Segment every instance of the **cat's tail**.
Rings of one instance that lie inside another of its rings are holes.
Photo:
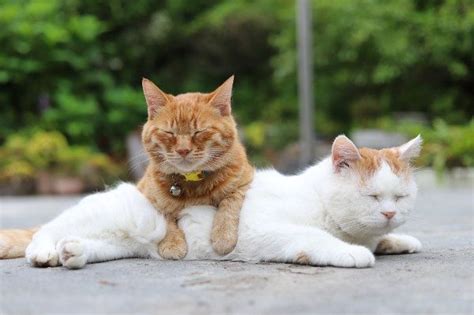
[[[39,227],[36,227],[28,229],[8,229],[0,230],[0,259],[20,258],[25,256],[25,251],[27,247],[31,241],[34,233],[39,230]]]

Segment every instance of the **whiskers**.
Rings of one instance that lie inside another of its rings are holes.
[[[350,219],[335,223],[345,232],[352,235],[355,234],[359,234],[365,230],[366,228],[359,220],[358,218],[352,218],[354,219]]]
[[[217,163],[222,156],[226,153],[226,151],[220,148],[214,148],[212,147],[207,150],[208,156],[209,165],[217,165]]]
[[[155,150],[149,150],[146,152],[142,152],[131,157],[128,161],[129,168],[129,172],[133,173],[137,171],[141,168],[147,166],[150,160],[150,156],[152,156],[155,163],[160,163],[159,161],[164,158],[163,154],[157,149],[153,149]]]
[[[182,157],[180,156],[175,155],[171,154],[166,154],[165,157],[167,161],[174,163],[179,163],[183,161]]]
[[[129,171],[133,173],[143,166],[147,164],[148,164],[149,158],[147,152],[142,152],[140,153],[135,155],[128,160],[129,170]]]
[[[199,160],[203,159],[207,156],[206,152],[202,151],[197,152],[193,153],[192,153],[190,157],[191,159],[195,160]]]
[[[202,150],[192,151],[184,158],[173,150],[163,150],[163,152],[153,151],[149,153],[152,156],[156,155],[161,157],[163,165],[175,169],[176,172],[186,172],[198,170],[213,170],[222,167],[222,163],[228,159],[222,157],[226,152],[219,148],[214,148],[210,147]],[[147,158],[141,157],[146,154],[139,154],[129,161],[132,163],[132,170],[139,167],[144,162],[146,162]]]
[[[362,237],[377,234],[384,230],[394,228],[393,223],[394,221],[390,222],[383,219],[378,218],[373,215],[367,215],[365,216],[348,219],[337,223],[341,230],[348,234],[358,237]]]

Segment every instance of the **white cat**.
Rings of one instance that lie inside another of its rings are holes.
[[[375,259],[372,252],[384,254],[411,253],[421,250],[421,243],[413,237],[388,233],[405,222],[409,213],[414,207],[417,189],[409,162],[419,154],[422,140],[419,136],[400,147],[380,150],[358,149],[346,136],[339,136],[333,142],[332,155],[296,176],[284,176],[273,170],[258,171],[246,196],[241,213],[238,243],[234,251],[225,256],[215,255],[210,242],[210,234],[215,208],[208,206],[195,206],[183,210],[179,224],[185,233],[189,250],[185,260],[199,259],[289,262],[322,266],[357,267],[373,266]],[[91,195],[44,226],[36,233],[26,252],[27,261],[34,266],[56,266],[61,264],[69,268],[81,268],[87,263],[130,257],[151,257],[160,259],[157,253],[157,243],[164,237],[166,226],[164,219],[132,184],[122,184],[107,192]]]

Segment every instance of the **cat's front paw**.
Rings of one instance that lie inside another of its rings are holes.
[[[338,267],[357,268],[363,268],[372,267],[375,263],[375,258],[371,251],[365,247],[357,245],[350,245],[338,254],[333,264],[331,264]]]
[[[406,235],[407,249],[408,253],[415,253],[420,252],[422,248],[422,244],[419,240],[414,237]]]
[[[238,239],[238,221],[228,219],[230,218],[220,209],[216,214],[214,218],[213,225],[211,233],[211,243],[214,250],[217,254],[222,255],[226,255],[233,251],[237,243]]]
[[[33,241],[27,248],[25,254],[27,261],[31,266],[36,267],[54,267],[59,265],[59,261],[58,254],[55,248],[52,244],[37,244]]]
[[[224,231],[221,229],[213,229],[211,236],[211,243],[214,251],[220,255],[224,255],[228,254],[233,251],[237,243],[237,232]]]
[[[376,248],[375,253],[380,254],[394,254],[413,253],[421,251],[422,245],[420,241],[414,237],[408,235],[396,234],[390,234],[383,237],[379,242]]]
[[[57,246],[59,257],[61,264],[69,269],[79,269],[83,267],[87,262],[87,258],[84,247],[80,239],[70,238],[65,238],[60,241]]]
[[[182,259],[186,256],[187,252],[187,245],[185,240],[178,238],[165,238],[159,243],[158,248],[158,252],[161,257],[165,259],[178,260]]]

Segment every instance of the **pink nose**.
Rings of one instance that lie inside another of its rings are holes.
[[[191,150],[187,149],[177,149],[176,151],[180,156],[185,157],[189,154]]]
[[[382,211],[384,212],[380,212],[388,219],[390,219],[394,217],[396,213],[395,211]]]

